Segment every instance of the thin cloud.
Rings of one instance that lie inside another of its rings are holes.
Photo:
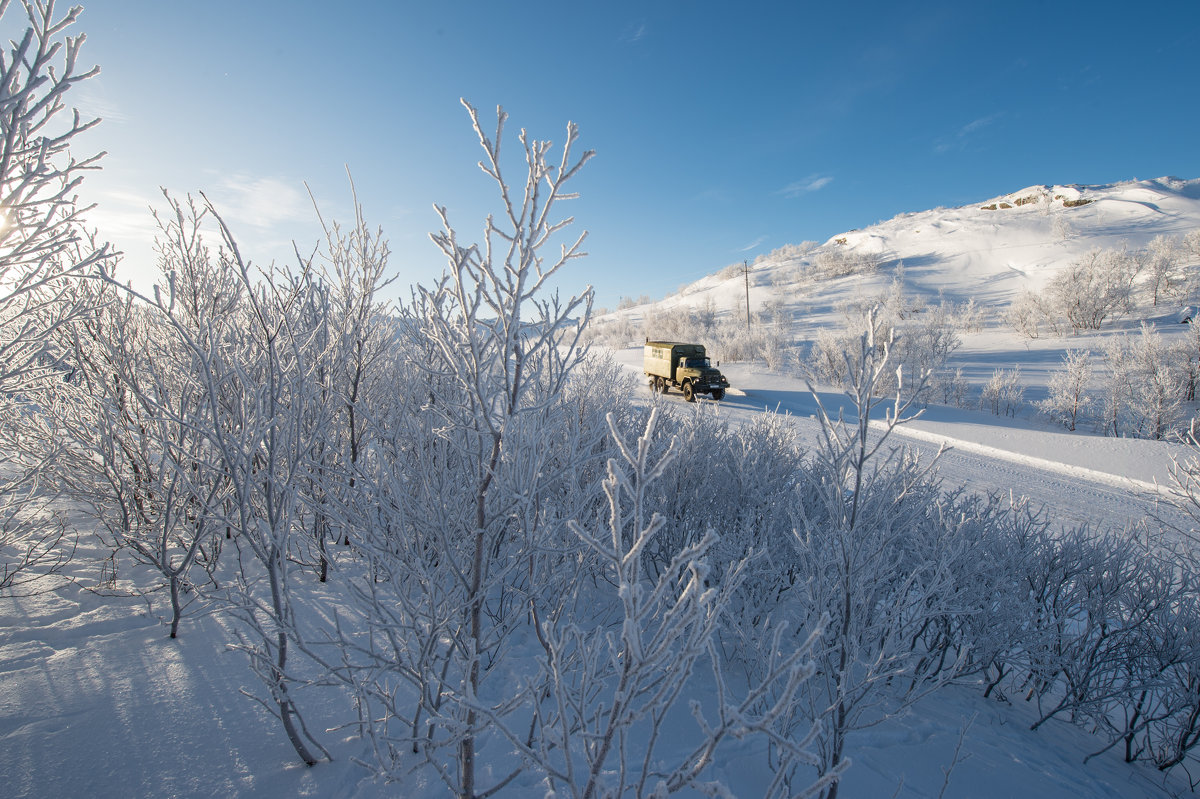
[[[971,134],[978,130],[991,124],[1001,117],[1001,113],[995,113],[975,120],[963,126],[959,133],[960,138]]]
[[[88,81],[80,86],[78,94],[73,95],[72,101],[85,121],[97,118],[101,119],[110,124],[127,122],[129,117],[118,105],[107,96],[102,87],[92,85],[94,81]]]
[[[642,41],[648,35],[648,29],[646,24],[643,20],[642,22],[634,23],[626,27],[620,37],[620,41],[624,44],[636,44]]]
[[[280,224],[312,220],[312,206],[307,194],[302,191],[302,184],[273,177],[252,177],[244,175],[234,175],[224,179],[209,196],[225,218],[260,228],[271,228]]]
[[[1004,116],[1003,112],[997,112],[973,120],[962,126],[951,138],[939,140],[935,146],[937,152],[946,152],[953,149],[961,149],[975,133],[991,125]]]
[[[757,248],[765,242],[767,236],[760,236],[747,245],[739,249],[740,252],[746,252]]]
[[[796,198],[806,194],[818,191],[829,185],[833,181],[833,177],[813,175],[803,180],[794,182],[786,186],[777,192],[788,198]]]
[[[150,248],[158,231],[151,209],[154,199],[129,190],[121,189],[101,190],[96,196],[90,198],[96,205],[85,212],[86,226],[95,228],[103,239],[110,240],[117,249],[125,249],[132,246]]]

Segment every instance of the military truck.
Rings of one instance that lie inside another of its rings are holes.
[[[644,349],[644,373],[648,376],[651,389],[666,395],[672,386],[679,388],[687,402],[693,402],[697,393],[708,394],[715,400],[722,400],[729,383],[719,370],[712,366],[702,344],[647,340]]]

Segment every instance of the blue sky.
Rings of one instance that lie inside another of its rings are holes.
[[[598,152],[575,183],[582,197],[565,207],[588,232],[588,258],[571,266],[559,284],[567,292],[594,284],[599,305],[615,306],[620,296],[662,296],[697,278],[788,243],[827,238],[901,213],[969,203],[1038,183],[1102,183],[1159,176],[1200,177],[1200,3],[888,2],[501,2],[277,2],[273,0],[92,0],[77,27],[88,34],[82,60],[101,65],[102,75],[77,91],[74,103],[105,119],[80,145],[108,151],[103,172],[89,177],[83,196],[100,204],[92,219],[125,253],[130,273],[149,269],[150,205],[162,207],[159,185],[179,194],[204,191],[215,200],[250,255],[260,261],[292,259],[291,239],[310,250],[320,234],[304,185],[307,181],[328,218],[350,215],[349,167],[368,220],[389,236],[400,285],[432,281],[444,266],[426,234],[440,227],[432,204],[446,204],[461,238],[477,239],[486,213],[496,209],[493,188],[475,165],[481,154],[459,97],[466,98],[492,120],[497,103],[508,111],[513,156],[518,128],[561,144],[568,119],[581,126],[581,146]]]

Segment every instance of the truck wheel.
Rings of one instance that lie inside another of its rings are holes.
[[[715,389],[711,391],[711,396],[713,400],[719,401],[723,399],[725,395],[725,389]]]
[[[659,384],[659,389],[661,393],[665,395],[669,393],[670,388],[670,384],[666,378],[660,377],[658,378]]]
[[[685,382],[682,387],[683,398],[688,402],[694,402],[695,398],[691,382]]]

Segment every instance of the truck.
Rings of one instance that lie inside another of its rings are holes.
[[[686,402],[694,402],[696,394],[708,394],[715,400],[723,400],[729,382],[717,368],[713,367],[706,353],[705,348],[702,344],[667,341],[651,341],[647,339],[644,348],[644,373],[648,378],[652,390],[666,395],[673,386],[680,389]]]

